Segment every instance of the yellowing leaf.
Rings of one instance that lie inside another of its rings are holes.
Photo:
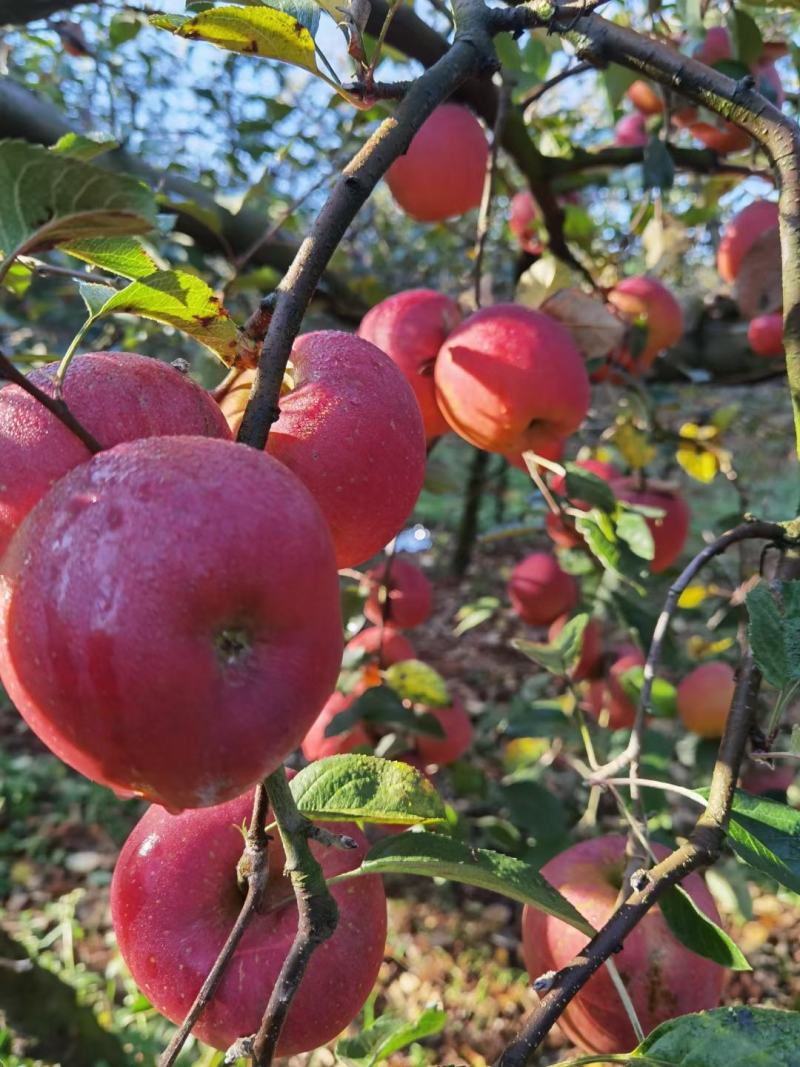
[[[615,425],[612,436],[612,440],[628,464],[634,469],[642,469],[655,458],[656,450],[650,443],[646,435],[631,422],[627,420],[619,420]]]
[[[227,6],[208,9],[191,18],[156,14],[149,19],[150,23],[186,39],[206,41],[233,52],[284,61],[314,73],[318,73],[313,38],[307,29],[293,16],[285,12],[266,7],[246,7]]]
[[[709,587],[701,584],[688,586],[681,594],[678,601],[678,607],[688,609],[694,608],[698,606],[706,599],[710,592]]]
[[[562,261],[551,255],[544,255],[523,273],[517,284],[516,301],[526,307],[538,308],[550,297],[560,290],[573,285],[575,281],[575,275]]]
[[[698,660],[714,657],[727,650],[733,645],[735,639],[730,637],[711,642],[698,635],[694,635],[689,638],[688,645],[688,650],[691,658]]]
[[[676,453],[676,460],[689,476],[702,483],[711,483],[720,469],[719,458],[715,452],[704,448],[698,448],[688,443],[680,445]]]
[[[692,440],[701,441],[711,441],[716,439],[719,435],[719,428],[715,425],[700,425],[690,422],[686,422],[681,427],[679,431],[681,437]]]

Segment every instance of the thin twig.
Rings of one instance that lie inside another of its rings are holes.
[[[14,366],[10,359],[0,352],[0,379],[10,382],[18,386],[40,403],[83,443],[93,455],[102,451],[103,447],[97,440],[79,421],[61,398],[54,398],[34,384]]]
[[[538,100],[557,85],[568,79],[594,69],[593,65],[587,61],[582,61],[559,72],[537,86],[520,101],[519,105],[523,111],[527,112],[527,108]],[[530,117],[526,114],[526,120]]]
[[[480,309],[482,303],[481,296],[482,271],[485,247],[490,227],[495,175],[497,167],[498,153],[510,102],[511,87],[508,82],[504,81],[498,97],[498,103],[490,150],[488,157],[477,226],[474,254],[474,297],[476,308]]]
[[[246,883],[246,893],[238,916],[212,968],[201,987],[182,1024],[159,1059],[157,1067],[173,1067],[191,1031],[215,993],[252,918],[260,911],[268,880],[268,836],[265,831],[268,801],[265,787],[262,782],[256,787],[253,809],[244,849],[237,871],[240,883]]]

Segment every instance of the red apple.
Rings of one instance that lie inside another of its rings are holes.
[[[64,401],[83,426],[106,448],[137,438],[178,434],[192,434],[222,438],[230,437],[224,418],[208,393],[174,368],[155,359],[133,353],[99,352],[76,356],[69,367],[63,386]],[[0,390],[0,557],[23,518],[59,478],[92,455],[82,442],[34,398],[14,384]],[[52,396],[58,363],[53,363],[30,374],[31,381]]]
[[[646,276],[633,276],[623,280],[608,293],[608,301],[630,322],[643,324],[647,332],[643,348],[635,354],[625,351],[616,360],[635,373],[643,373],[648,370],[659,353],[677,342],[682,337],[684,325],[681,306],[670,291],[659,280]]]
[[[779,764],[773,767],[759,761],[753,761],[748,763],[741,776],[741,788],[753,795],[760,795],[768,793],[785,794],[795,780],[797,767],[793,760],[785,764]]]
[[[629,671],[636,667],[643,667],[646,659],[639,650],[632,646],[623,646],[619,651],[618,657],[608,670],[605,685],[601,682],[590,684],[589,709],[594,717],[600,720],[603,713],[607,713],[607,726],[613,730],[628,728],[634,724],[637,707],[636,703],[629,698],[622,684],[622,678]]]
[[[674,938],[657,906],[650,910],[625,940],[614,960],[646,1034],[669,1018],[718,1006],[724,986],[726,972],[721,966],[693,953]],[[624,836],[610,835],[578,843],[544,865],[541,873],[595,927],[600,928],[614,911],[626,864]],[[606,968],[601,968],[572,1000],[559,1019],[559,1025],[570,1041],[587,1053],[616,1053],[630,1051],[639,1043]],[[587,936],[553,917],[525,906],[522,923],[523,950],[527,969],[532,979],[548,971],[564,968],[586,946]],[[700,876],[693,873],[681,883],[698,908],[717,924],[721,921],[713,900]],[[653,851],[662,860],[670,851],[654,842]]]
[[[131,791],[175,809],[213,805],[237,795],[276,768],[299,743],[336,684],[342,652],[339,588],[329,530],[311,495],[292,473],[271,457],[236,443],[197,437],[161,437],[120,445],[75,468],[53,487],[19,529],[0,565],[0,679],[29,726],[54,753],[87,777],[118,790]]]
[[[725,26],[715,26],[708,29],[703,40],[694,51],[694,57],[699,61],[709,66],[733,58],[733,49],[730,34]]]
[[[348,731],[329,737],[325,735],[325,731],[334,718],[345,710],[366,690],[367,686],[361,684],[348,694],[337,691],[332,694],[307,732],[301,746],[304,757],[310,762],[330,756],[346,753],[363,746],[372,747],[370,738],[361,722]]]
[[[623,116],[617,123],[615,127],[615,144],[619,146],[642,147],[647,144],[648,138],[644,115],[638,112]]]
[[[471,746],[473,735],[473,726],[469,715],[461,702],[456,698],[448,708],[426,708],[427,712],[437,719],[445,732],[445,736],[441,738],[420,734],[417,739],[417,752],[426,764],[434,763],[443,766],[449,765],[463,756]]]
[[[684,726],[691,731],[705,738],[718,738],[722,736],[735,689],[735,678],[733,669],[724,661],[709,661],[698,666],[683,678],[677,688],[677,709]]]
[[[419,625],[428,619],[432,610],[432,586],[423,572],[415,565],[403,559],[394,558],[389,566],[388,591],[388,606],[385,612],[385,621],[393,623],[396,627],[409,628]],[[384,579],[387,565],[383,564],[367,572],[370,589],[364,609],[365,616],[374,623],[381,623],[384,612],[379,599],[379,591]]]
[[[720,119],[718,124],[700,121],[692,122],[688,125],[689,132],[706,147],[721,155],[744,151],[750,144],[750,137],[745,131],[728,121]]]
[[[138,987],[158,1011],[174,1022],[182,1021],[229,933],[243,903],[236,879],[236,866],[242,852],[241,825],[250,819],[252,792],[219,806],[174,816],[157,806],[150,807],[127,839],[116,866],[111,887],[112,920],[120,951]],[[380,877],[367,876],[330,887],[340,912],[337,930],[314,952],[291,1006],[276,1050],[279,1058],[309,1051],[331,1040],[356,1016],[375,982],[384,952],[386,929],[386,901]],[[237,1039],[257,1031],[265,1008],[297,931],[297,912],[292,886],[283,871],[285,856],[277,833],[268,844],[269,881],[263,908],[250,923],[215,994],[192,1031],[202,1041],[223,1050]],[[346,833],[358,843],[354,850],[341,850],[310,843],[327,879],[360,866],[369,845],[360,830],[350,824],[329,824],[332,830]]]
[[[665,514],[660,518],[645,518],[652,535],[654,543],[654,556],[649,565],[650,573],[659,573],[669,568],[680,556],[688,538],[691,514],[688,505],[683,497],[676,492],[654,486],[639,491],[632,479],[623,479],[614,484],[615,495],[620,499],[629,503],[662,510]]]
[[[360,651],[367,656],[379,658],[380,666],[384,668],[396,663],[416,658],[416,653],[410,641],[395,627],[389,625],[383,626],[368,626],[351,639],[345,647],[345,651]]]
[[[595,674],[600,666],[602,658],[602,632],[599,622],[595,619],[590,619],[584,631],[581,653],[577,663],[571,672],[572,677],[577,681],[583,680]],[[548,641],[553,643],[569,620],[568,614],[564,614],[556,619],[549,627],[548,636]]]
[[[439,409],[436,400],[433,375],[436,356],[448,335],[460,322],[461,314],[457,304],[447,296],[429,289],[414,289],[395,294],[373,307],[365,316],[358,329],[358,335],[375,345],[388,355],[400,369],[412,387],[422,413],[426,436],[433,438],[448,432],[450,428]]]
[[[649,82],[638,78],[630,85],[625,94],[637,110],[643,115],[647,116],[661,113],[664,108],[663,98],[658,90]]]
[[[461,215],[480,205],[488,160],[488,146],[483,129],[474,114],[463,106],[447,103],[436,108],[415,135],[405,155],[396,159],[387,172],[386,179],[395,201],[411,217],[422,222],[435,222]]]
[[[561,569],[553,554],[542,552],[534,552],[521,561],[513,570],[508,586],[508,590],[513,608],[524,621],[532,625],[543,626],[550,625],[559,616],[572,610],[578,601],[579,590],[575,579]]]
[[[754,353],[766,358],[780,357],[784,356],[783,333],[784,326],[782,314],[776,313],[758,316],[749,323],[747,335],[750,346]]]
[[[294,388],[279,401],[281,414],[269,435],[268,452],[294,472],[312,493],[332,531],[338,567],[351,567],[369,558],[385,546],[401,528],[415,504],[423,483],[426,460],[426,442],[419,406],[403,373],[380,349],[364,340],[338,331],[322,331],[298,337],[292,352]]]
[[[779,221],[777,202],[763,200],[755,200],[733,217],[723,231],[717,254],[717,269],[723,280],[731,284],[736,278],[746,255],[755,242],[767,231],[777,228]]]
[[[537,236],[536,221],[539,216],[539,211],[529,190],[524,190],[514,195],[511,200],[509,218],[509,228],[523,250],[531,255],[539,255],[542,251],[542,246]]]
[[[450,335],[439,353],[434,373],[439,406],[453,429],[476,447],[503,453],[536,450],[556,438],[565,437],[578,428],[588,412],[590,391],[584,360],[566,328],[543,313],[512,304],[499,304],[477,311]]]

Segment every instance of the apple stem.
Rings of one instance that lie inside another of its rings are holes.
[[[0,351],[0,379],[17,385],[40,403],[80,440],[93,455],[102,451],[103,447],[96,439],[79,421],[70,410],[63,399],[50,396],[29,380],[22,372],[18,370],[7,356]]]

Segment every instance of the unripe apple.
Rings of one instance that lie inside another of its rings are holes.
[[[273,427],[268,440],[268,452],[292,470],[312,493],[332,531],[338,568],[358,565],[384,547],[397,533],[414,507],[423,483],[426,463],[426,441],[419,406],[407,381],[394,362],[372,343],[339,331],[322,331],[298,337],[292,351],[294,388],[280,400],[280,417]]]
[[[778,313],[758,316],[749,323],[747,335],[748,341],[753,352],[765,358],[782,357],[784,353],[783,334],[784,327],[783,316]]]
[[[687,729],[705,738],[718,738],[722,736],[735,689],[735,677],[733,669],[724,661],[709,661],[698,666],[683,678],[677,688],[677,707],[680,718]]]
[[[488,160],[488,146],[484,132],[478,120],[470,110],[457,104],[445,103],[436,108],[415,135],[406,153],[393,162],[385,177],[396,202],[411,217],[422,222],[435,222],[461,215],[480,205]]]
[[[615,495],[620,499],[629,503],[662,510],[665,514],[660,518],[645,518],[652,535],[654,544],[654,556],[649,565],[650,573],[659,573],[669,568],[680,556],[688,538],[691,514],[687,503],[679,493],[654,487],[639,491],[632,479],[624,479],[614,484]]]
[[[121,791],[131,791],[175,809],[213,805],[239,794],[277,767],[301,740],[334,687],[343,655],[339,590],[330,532],[310,493],[294,475],[272,457],[233,442],[196,437],[160,437],[123,444],[75,468],[52,488],[20,527],[0,565],[0,679],[29,726],[56,755],[89,778]]]
[[[577,681],[583,680],[595,674],[600,666],[602,658],[602,632],[599,622],[595,619],[590,619],[584,630],[581,653],[577,663],[571,672],[572,678]],[[569,620],[569,614],[564,614],[556,619],[550,626],[548,632],[548,639],[550,643],[554,642]]]
[[[638,78],[628,88],[625,94],[640,114],[647,116],[661,113],[664,108],[663,100],[659,91],[649,82]]]
[[[454,698],[451,706],[443,708],[429,708],[425,710],[439,722],[446,734],[442,739],[423,734],[417,736],[417,749],[419,755],[426,764],[434,763],[443,766],[453,763],[466,753],[471,746],[473,735],[473,726],[469,715],[460,700]]]
[[[534,552],[521,561],[513,570],[508,586],[509,595],[515,612],[527,623],[538,626],[550,625],[558,616],[570,612],[577,604],[579,593],[575,579],[561,569],[554,555],[544,552]]]
[[[639,111],[624,116],[616,123],[614,140],[616,145],[620,146],[641,147],[647,144],[648,138],[644,115]]]
[[[384,626],[374,625],[366,627],[350,640],[345,647],[345,654],[349,651],[359,651],[368,656],[374,656],[379,658],[379,664],[383,669],[395,663],[417,658],[415,650],[411,643],[396,627],[389,625]]]
[[[657,279],[646,276],[633,276],[623,280],[608,293],[608,301],[631,323],[644,323],[646,334],[643,348],[637,353],[623,352],[617,360],[635,373],[643,373],[648,370],[659,353],[677,342],[682,337],[684,325],[681,306],[670,291]]]
[[[567,329],[541,312],[510,304],[500,304],[477,311],[450,335],[440,352],[434,369],[438,404],[450,424],[461,436],[479,448],[502,453],[536,450],[554,438],[567,436],[579,427],[589,410],[590,388],[584,361]]]
[[[62,395],[73,416],[106,448],[143,437],[183,434],[225,438],[230,437],[225,421],[211,396],[189,378],[166,363],[134,353],[98,352],[75,356],[64,379]],[[92,456],[84,444],[36,399],[16,385],[5,386],[0,392],[0,557],[24,517],[59,478]],[[52,396],[58,362],[32,372],[29,380]]]
[[[523,190],[513,196],[510,203],[509,228],[523,250],[531,255],[539,255],[542,251],[542,246],[537,236],[537,232],[535,223],[539,216],[539,211],[529,190]]]
[[[251,791],[223,805],[173,816],[158,806],[150,807],[127,839],[118,860],[111,885],[111,913],[119,949],[138,987],[159,1012],[176,1023],[182,1021],[219,953],[244,902],[237,885],[236,867],[244,846],[240,827],[249,820],[254,799]],[[312,956],[288,1012],[276,1051],[279,1058],[306,1052],[330,1041],[355,1018],[374,984],[385,952],[386,901],[380,877],[367,876],[330,886],[340,914],[336,931]],[[298,923],[294,892],[284,869],[285,857],[279,836],[274,834],[268,845],[269,879],[262,908],[252,919],[218,987],[192,1031],[197,1038],[219,1049],[227,1049],[237,1038],[256,1032],[281,968],[295,937]],[[352,824],[328,824],[332,831],[348,834],[358,846],[345,851],[309,842],[327,880],[360,866],[369,845],[360,830]]]
[[[606,721],[608,728],[614,730],[629,728],[634,724],[637,707],[636,703],[628,696],[622,684],[622,678],[629,671],[636,667],[643,667],[646,659],[639,650],[632,646],[624,646],[618,650],[618,657],[608,670],[605,680],[591,681],[589,688],[588,711],[599,721]]]
[[[778,205],[774,201],[756,200],[748,205],[733,217],[723,230],[717,254],[717,270],[724,281],[731,283],[736,279],[744,259],[750,249],[763,234],[776,228],[779,224]]]
[[[355,724],[351,729],[331,737],[325,736],[325,731],[334,718],[348,708],[369,687],[361,684],[348,694],[337,691],[332,694],[307,732],[301,744],[303,756],[310,762],[330,756],[346,753],[363,746],[373,747],[365,727],[360,723]]]
[[[434,363],[439,350],[449,334],[461,322],[461,314],[457,304],[447,296],[428,289],[414,289],[395,294],[373,307],[364,317],[358,329],[358,336],[370,342],[386,353],[399,368],[411,385],[422,413],[426,436],[430,439],[448,432],[450,428],[439,409],[436,399],[434,383]]]
[[[673,936],[656,904],[625,938],[621,950],[614,955],[614,960],[646,1035],[666,1019],[718,1006],[725,982],[725,968],[690,951]],[[541,873],[596,928],[602,927],[615,909],[626,866],[625,836],[609,835],[577,843],[544,865]],[[623,1053],[631,1050],[639,1043],[607,970],[601,967],[570,1002],[558,1022],[569,1040],[586,1053]],[[586,946],[587,936],[563,922],[526,906],[523,912],[522,931],[524,960],[532,980],[551,970],[562,970]],[[681,883],[697,907],[715,923],[721,920],[713,900],[700,876],[693,873]],[[653,842],[654,852],[659,861],[669,855],[669,850]]]
[[[363,612],[372,623],[379,624],[382,618],[400,628],[411,628],[425,622],[430,616],[432,609],[432,586],[425,574],[415,564],[402,559],[394,558],[389,566],[389,576],[386,584],[388,591],[387,605],[381,605],[379,593],[385,577],[387,565],[383,564],[367,572],[370,588]]]

